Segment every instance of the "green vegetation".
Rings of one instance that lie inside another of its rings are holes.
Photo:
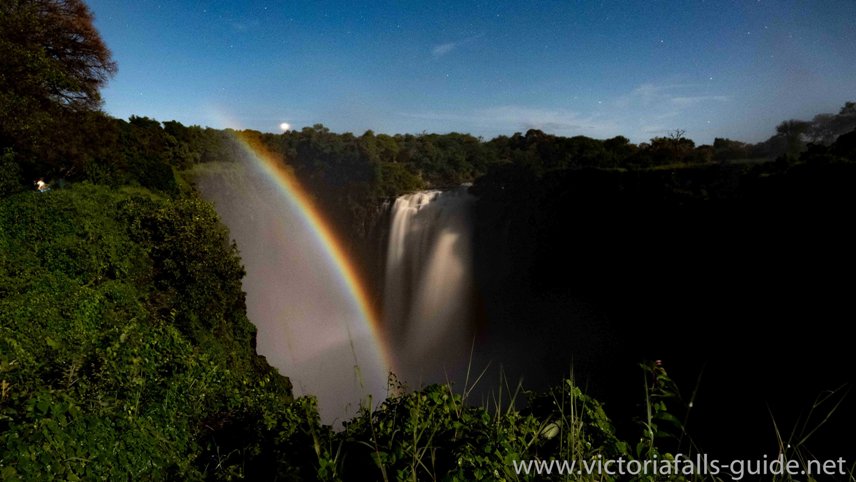
[[[602,406],[569,380],[541,394],[505,390],[489,406],[470,405],[467,395],[447,386],[430,386],[414,392],[398,389],[378,407],[366,406],[339,433],[320,423],[313,397],[293,398],[290,383],[255,353],[255,330],[245,314],[241,261],[211,206],[201,200],[179,173],[198,164],[240,158],[230,132],[136,117],[118,121],[98,111],[98,90],[116,69],[92,24],[88,10],[80,0],[9,0],[0,4],[0,247],[0,480],[161,480],[166,479],[283,480],[545,480],[545,476],[516,475],[511,461],[528,459],[667,458],[677,451],[692,453],[681,419],[689,409],[660,365],[646,365],[636,438],[621,441]],[[347,232],[365,237],[380,201],[414,189],[473,181],[483,199],[527,205],[546,201],[539,193],[563,193],[561,188],[599,178],[600,194],[641,191],[643,199],[672,199],[679,204],[748,195],[742,186],[763,182],[771,193],[794,180],[790,172],[826,180],[850,171],[856,152],[852,102],[837,115],[820,116],[810,123],[788,121],[769,142],[752,146],[724,139],[698,148],[679,131],[637,146],[620,136],[603,141],[582,137],[565,138],[532,131],[486,142],[465,134],[432,135],[334,134],[321,125],[279,135],[245,132],[291,167]],[[33,193],[30,182],[42,175],[54,187],[50,193]],[[757,169],[735,159],[779,158]],[[778,445],[787,456],[800,457],[799,444],[788,452],[785,438]]]
[[[240,263],[211,207],[191,195],[171,198],[141,188],[100,186],[81,183],[45,194],[26,191],[4,199],[0,207],[0,473],[5,480],[152,479],[357,480],[564,480],[560,477],[520,476],[513,471],[513,460],[593,460],[598,457],[634,459],[669,458],[669,447],[682,450],[683,426],[673,414],[687,409],[660,366],[646,365],[647,409],[640,409],[638,442],[620,441],[600,404],[587,396],[570,379],[549,393],[536,394],[507,390],[489,406],[474,406],[448,386],[431,386],[415,392],[400,390],[374,410],[365,408],[338,433],[320,424],[312,398],[292,399],[289,384],[254,353],[254,330],[244,313]]]
[[[0,377],[3,388],[0,404],[0,464],[4,479],[67,479],[163,477],[196,478],[208,473],[229,471],[229,464],[217,465],[219,433],[232,423],[291,417],[312,423],[304,414],[309,400],[292,401],[288,380],[280,376],[254,353],[255,327],[246,319],[240,283],[243,272],[234,250],[210,206],[194,198],[169,199],[144,190],[80,184],[46,194],[25,192],[8,198],[0,204]],[[241,449],[253,450],[252,442]]]

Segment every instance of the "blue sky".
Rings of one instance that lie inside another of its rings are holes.
[[[487,138],[534,128],[561,135],[585,135],[601,138],[622,134],[638,143],[679,127],[700,144],[722,136],[753,142],[769,138],[778,122],[790,118],[810,118],[819,112],[836,112],[847,100],[856,101],[856,1],[712,1],[591,2],[587,1],[491,1],[487,2],[378,0],[369,2],[255,0],[221,1],[88,0],[98,27],[120,68],[104,92],[106,112],[125,119],[132,114],[207,126],[245,128],[276,132],[283,121],[295,128],[322,123],[334,131],[360,134],[369,128],[379,133],[466,132]]]

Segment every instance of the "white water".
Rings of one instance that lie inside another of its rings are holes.
[[[424,382],[442,382],[444,374],[453,375],[468,355],[473,338],[472,315],[473,281],[472,272],[472,227],[471,218],[474,199],[464,188],[450,191],[423,191],[398,197],[392,208],[386,267],[384,299],[384,320],[398,355],[398,369],[408,382],[417,385]]]

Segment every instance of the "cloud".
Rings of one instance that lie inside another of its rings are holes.
[[[442,43],[434,46],[431,51],[433,59],[438,59],[450,53],[463,45],[470,43],[484,36],[484,34],[477,34],[460,40]]]
[[[534,129],[568,133],[581,130],[592,130],[598,127],[592,118],[582,116],[576,112],[564,109],[552,109],[507,105],[483,109],[478,114],[484,121],[490,121],[510,126],[516,126],[515,129],[523,130]]]
[[[439,58],[444,56],[454,50],[458,46],[458,42],[448,42],[446,43],[440,44],[436,46],[432,49],[432,56],[435,58]]]
[[[720,95],[705,95],[703,96],[677,96],[669,98],[671,103],[679,107],[688,107],[707,102],[725,102],[730,100],[730,96]]]
[[[488,137],[511,134],[536,129],[562,136],[582,135],[603,139],[619,135],[627,136],[634,142],[646,142],[653,136],[662,136],[677,128],[689,130],[691,135],[699,135],[705,132],[702,113],[716,109],[717,105],[732,101],[732,96],[716,92],[708,92],[705,84],[662,84],[646,83],[634,87],[610,101],[605,101],[600,105],[576,108],[505,104],[465,110],[431,111],[399,113],[398,118],[416,119],[421,122],[399,122],[399,125],[413,125],[416,131],[447,132],[451,130],[476,133]]]
[[[640,101],[646,104],[651,103],[660,93],[662,88],[649,83],[640,85],[635,88],[627,95],[619,98],[619,104],[626,104],[633,100]]]
[[[404,113],[399,114],[404,117],[433,121],[439,124],[453,124],[455,129],[467,131],[484,132],[490,135],[504,134],[509,135],[515,132],[524,132],[530,129],[537,129],[554,134],[571,136],[576,135],[605,136],[615,132],[617,125],[607,120],[592,116],[585,116],[567,109],[533,107],[514,105],[500,105],[460,113],[438,112]]]
[[[619,97],[614,103],[619,107],[625,107],[638,104],[647,105],[655,104],[664,105],[670,105],[681,108],[691,107],[705,102],[724,102],[732,100],[730,95],[698,95],[693,91],[704,88],[704,84],[672,84],[658,85],[651,83],[645,83],[636,87],[627,94]]]
[[[642,142],[652,135],[664,135],[675,128],[695,129],[691,134],[698,134],[702,129],[698,120],[703,118],[703,114],[712,110],[720,109],[717,105],[732,101],[733,96],[718,92],[711,92],[711,86],[704,83],[649,83],[638,85],[610,103],[605,115],[614,120],[622,126],[622,131],[632,139]]]

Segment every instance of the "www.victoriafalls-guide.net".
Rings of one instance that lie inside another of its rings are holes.
[[[683,475],[720,476],[729,477],[733,480],[742,480],[748,476],[804,476],[827,476],[846,475],[846,460],[842,457],[837,459],[800,461],[795,459],[786,459],[781,455],[772,459],[765,455],[760,459],[737,459],[726,461],[711,458],[706,454],[698,454],[691,458],[678,453],[673,458],[665,459],[655,458],[644,460],[626,459],[622,458],[608,459],[601,456],[591,460],[525,460],[512,462],[516,474],[521,475],[619,475],[651,475],[674,476]]]

